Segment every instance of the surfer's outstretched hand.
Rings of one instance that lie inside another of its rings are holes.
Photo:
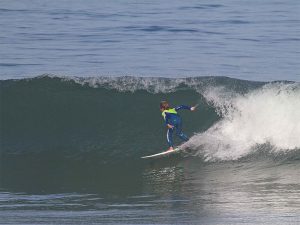
[[[194,107],[190,107],[192,108],[189,110],[194,111],[195,111],[197,106],[192,106]]]

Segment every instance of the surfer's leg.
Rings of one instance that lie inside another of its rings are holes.
[[[174,128],[169,128],[167,132],[167,141],[170,148],[173,147],[173,132]]]
[[[186,134],[184,134],[182,130],[182,126],[181,123],[177,125],[176,128],[176,133],[180,138],[181,139],[184,141],[188,141],[189,139]]]

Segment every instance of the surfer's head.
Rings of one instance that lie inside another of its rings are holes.
[[[170,108],[169,103],[166,101],[161,101],[160,104],[160,110],[162,111],[166,110]]]

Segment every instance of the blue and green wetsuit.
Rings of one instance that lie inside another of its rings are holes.
[[[191,107],[183,105],[181,105],[174,108],[171,108],[163,111],[162,114],[163,117],[165,121],[166,125],[169,124],[173,126],[173,128],[168,128],[167,135],[167,141],[169,146],[172,147],[173,147],[173,133],[176,128],[176,133],[179,138],[185,141],[187,141],[190,139],[183,133],[182,128],[182,122],[181,118],[177,112],[178,111],[182,109],[192,110],[191,109]]]

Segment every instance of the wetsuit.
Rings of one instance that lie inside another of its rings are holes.
[[[176,133],[182,140],[187,141],[190,139],[182,132],[182,122],[181,118],[177,113],[178,110],[184,109],[191,110],[191,107],[183,105],[181,105],[174,108],[168,109],[163,111],[162,114],[162,115],[164,118],[166,125],[169,124],[173,126],[173,128],[168,128],[167,135],[167,141],[170,147],[173,147],[173,133],[175,129],[176,131]]]

